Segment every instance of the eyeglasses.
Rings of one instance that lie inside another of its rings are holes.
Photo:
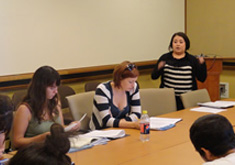
[[[134,64],[131,63],[127,65],[126,68],[127,69],[130,71],[131,71],[135,68],[136,68],[138,67]]]

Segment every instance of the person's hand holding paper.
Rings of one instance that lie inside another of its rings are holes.
[[[81,118],[79,121],[75,121],[70,123],[66,128],[65,126],[65,132],[69,132],[68,131],[70,132],[77,131],[80,129],[81,121],[85,118],[87,114],[85,113]]]

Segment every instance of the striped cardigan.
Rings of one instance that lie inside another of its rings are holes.
[[[137,118],[140,118],[141,114],[140,98],[138,86],[136,82],[134,88],[132,91],[128,91],[126,92],[127,98],[127,107],[123,108],[125,109],[121,111],[114,105],[113,104],[113,96],[111,84],[111,81],[109,81],[101,84],[97,87],[93,102],[93,111],[90,123],[90,128],[91,130],[107,128],[108,127],[119,127],[119,123],[122,118],[123,118],[127,121],[136,121]]]
[[[153,72],[152,73],[152,79],[158,79],[161,75],[161,81],[160,88],[174,88],[176,96],[180,96],[180,94],[197,89],[197,84],[196,79],[202,82],[206,81],[207,74],[206,63],[200,64],[197,58],[191,55],[186,52],[186,54],[184,58],[180,59],[175,59],[172,54],[172,51],[161,56],[154,68]],[[164,67],[159,70],[158,69],[158,65],[161,61],[165,61],[166,62]]]

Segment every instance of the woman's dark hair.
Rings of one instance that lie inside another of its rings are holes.
[[[71,159],[65,154],[69,151],[70,147],[70,143],[68,138],[69,134],[65,132],[64,131],[63,127],[59,124],[56,123],[51,126],[51,135],[46,136],[46,141],[43,143],[32,143],[24,147],[20,148],[14,157],[10,160],[9,165],[71,165]]]
[[[12,125],[13,117],[13,112],[14,108],[13,104],[11,100],[8,96],[2,95],[0,95],[0,132],[3,133],[3,131],[6,135],[6,137],[9,133]]]
[[[230,150],[235,148],[235,137],[232,125],[231,124],[228,120],[228,119],[221,115],[215,114],[211,114],[213,115],[206,115],[202,117],[201,117],[194,122],[190,129],[190,138],[195,148],[200,154],[200,155],[204,156],[204,152],[200,148],[204,148],[208,150],[215,156],[222,156],[228,152]]]
[[[187,51],[190,47],[190,41],[188,37],[185,33],[181,32],[177,32],[176,34],[175,32],[171,38],[170,43],[168,48],[170,52],[171,48],[172,50],[173,41],[175,36],[179,36],[183,38],[185,42],[186,46],[185,50]]]
[[[139,72],[136,65],[128,61],[125,61],[115,67],[113,73],[113,79],[115,87],[116,87],[120,88],[121,84],[121,80],[125,79],[126,78],[135,78],[139,76]]]
[[[25,102],[29,104],[32,111],[33,111],[33,115],[38,119],[39,123],[42,119],[41,119],[43,111],[42,111],[46,103],[48,105],[46,105],[49,111],[49,115],[51,119],[53,119],[52,115],[53,113],[58,114],[58,112],[57,108],[59,97],[57,93],[52,99],[47,101],[46,92],[46,88],[53,85],[55,82],[56,86],[60,86],[60,76],[58,72],[53,68],[49,66],[43,66],[38,69],[35,72],[28,88],[27,94],[23,100],[23,102]]]

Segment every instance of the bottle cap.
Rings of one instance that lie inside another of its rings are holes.
[[[147,110],[143,110],[143,114],[147,114]]]

